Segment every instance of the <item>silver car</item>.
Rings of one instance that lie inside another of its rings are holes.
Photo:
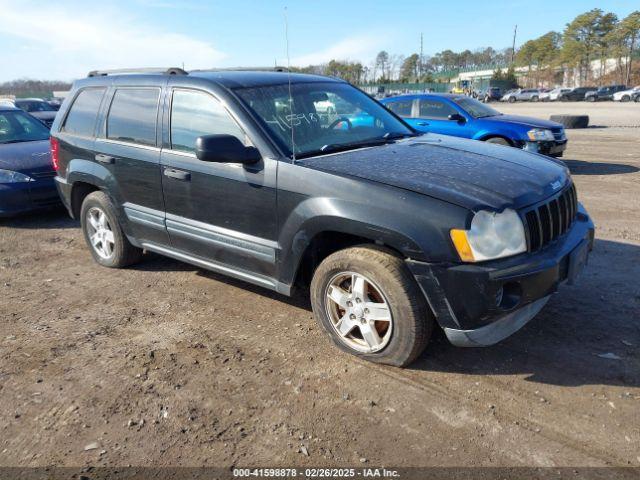
[[[517,89],[507,93],[502,97],[501,101],[505,101],[511,103],[518,101],[529,101],[536,102],[540,100],[541,91],[537,89]]]

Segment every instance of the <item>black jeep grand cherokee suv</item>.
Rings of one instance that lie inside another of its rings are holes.
[[[539,311],[562,281],[573,280],[585,262],[593,241],[594,225],[579,202],[568,170],[558,161],[526,152],[463,139],[418,133],[367,95],[343,81],[319,76],[268,72],[185,72],[175,69],[161,74],[115,75],[97,72],[75,83],[52,128],[51,144],[59,191],[72,217],[79,218],[94,260],[107,267],[123,267],[140,259],[143,250],[153,251],[290,295],[295,285],[310,285],[311,302],[318,322],[341,349],[373,361],[403,366],[414,360],[425,347],[436,321],[455,346],[492,345],[519,329]]]

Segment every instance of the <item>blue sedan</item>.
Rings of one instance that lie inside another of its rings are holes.
[[[567,141],[563,126],[555,122],[528,117],[502,114],[489,106],[467,96],[452,94],[419,94],[392,97],[381,100],[384,105],[403,119],[418,131],[455,136],[515,147],[555,157],[561,157],[567,145]]]
[[[49,130],[43,123],[21,110],[14,107],[0,105],[0,217],[6,217],[29,211],[60,205],[60,200],[54,182],[55,172],[50,158]]]

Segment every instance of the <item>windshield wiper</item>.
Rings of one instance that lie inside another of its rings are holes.
[[[416,136],[414,133],[394,133],[388,132],[381,137],[369,139],[357,142],[336,144],[327,144],[321,147],[320,149],[302,153],[296,156],[296,158],[305,158],[328,153],[332,153],[351,150],[368,147],[377,146],[393,143],[397,140],[402,138]]]

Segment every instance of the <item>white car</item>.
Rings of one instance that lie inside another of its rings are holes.
[[[626,102],[631,100],[635,93],[640,92],[640,86],[633,87],[635,88],[617,92],[613,95],[613,100],[615,101]]]
[[[560,95],[564,93],[568,92],[572,89],[568,88],[555,88],[545,94],[540,96],[540,100],[547,101],[557,101]]]

